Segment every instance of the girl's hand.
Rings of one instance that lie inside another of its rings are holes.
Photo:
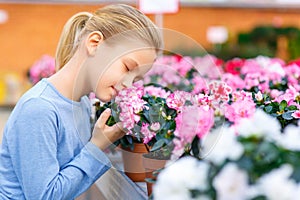
[[[108,126],[107,127],[106,122],[110,116],[111,112],[111,110],[110,109],[106,109],[100,116],[99,118],[96,122],[93,131],[92,135],[91,142],[97,146],[102,150],[106,149],[108,146],[125,135],[125,131],[122,128],[122,124],[118,123],[112,126]]]

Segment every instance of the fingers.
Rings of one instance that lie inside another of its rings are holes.
[[[126,133],[127,131],[128,133],[127,129],[124,128],[122,122],[118,122],[118,123],[113,126],[115,126],[122,132]]]
[[[106,125],[106,122],[109,118],[111,114],[111,109],[107,108],[100,116],[97,122],[100,129],[104,129]]]

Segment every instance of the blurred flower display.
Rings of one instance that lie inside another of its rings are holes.
[[[48,55],[43,55],[41,58],[36,61],[35,62],[30,68],[28,72],[28,77],[30,81],[33,85],[40,81],[42,78],[46,78],[49,77],[56,72],[55,65],[55,59],[52,57]]]
[[[300,67],[297,62],[287,63],[280,59],[261,56],[249,59],[234,58],[228,61],[222,61],[211,54],[201,57],[163,56],[158,59],[152,68],[146,75],[140,90],[132,93],[128,104],[118,111],[137,114],[117,118],[126,124],[130,134],[144,133],[143,142],[151,144],[155,151],[166,146],[171,146],[171,159],[163,170],[158,175],[154,188],[154,199],[244,199],[297,199],[300,192],[300,126],[299,122],[300,112]],[[285,193],[277,193],[278,181],[284,183]],[[168,125],[148,116],[156,115],[173,125]],[[156,104],[155,110],[149,102],[156,102],[159,98],[163,104]],[[122,107],[118,96],[113,103]],[[197,177],[198,181],[194,182],[186,177]],[[165,129],[162,135],[154,131]],[[126,91],[123,97],[129,97]],[[133,95],[139,95],[136,99]]]
[[[202,199],[235,200],[262,199],[275,200],[284,199],[295,200],[299,198],[300,190],[300,129],[299,125],[289,125],[281,132],[281,126],[278,120],[259,109],[258,109],[251,118],[242,120],[237,127],[233,127],[225,126],[213,131],[204,138],[203,142],[204,144],[201,153],[204,156],[200,159],[190,156],[186,156],[176,161],[169,161],[166,166],[159,174],[153,189],[154,193],[154,199]],[[188,177],[196,177],[200,181],[194,182],[194,178],[188,179]]]

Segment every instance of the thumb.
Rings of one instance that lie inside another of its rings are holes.
[[[111,114],[111,109],[107,108],[100,116],[97,122],[100,129],[101,127],[101,129],[105,128],[107,120],[108,120]]]

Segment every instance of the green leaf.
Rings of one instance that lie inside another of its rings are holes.
[[[294,118],[292,117],[293,111],[289,111],[282,114],[283,119],[287,120],[291,120]]]
[[[133,141],[132,136],[126,135],[124,136],[126,140],[129,144],[133,144]]]
[[[293,105],[290,106],[286,108],[291,111],[298,110],[297,106]]]
[[[162,139],[160,140],[158,140],[153,146],[151,150],[151,151],[155,151],[161,148],[165,143],[166,142]]]
[[[200,152],[199,145],[199,138],[197,137],[196,136],[193,140],[191,145],[192,151],[195,157],[198,157]]]
[[[265,107],[265,111],[268,113],[272,113],[271,112],[273,108],[273,107],[269,105]]]
[[[284,111],[287,106],[287,104],[286,100],[284,100],[280,102],[279,106],[279,110],[280,112]]]
[[[253,200],[266,200],[268,199],[264,196],[258,196],[252,199]]]

